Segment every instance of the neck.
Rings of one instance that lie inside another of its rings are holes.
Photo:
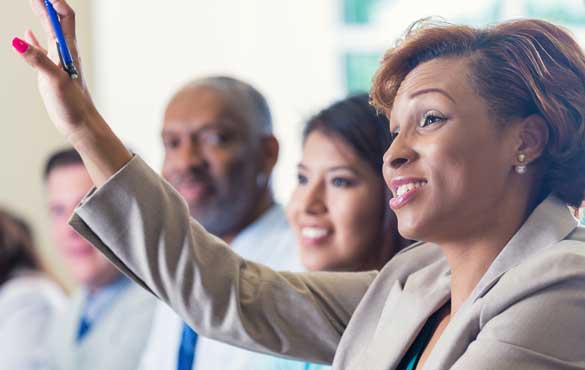
[[[493,212],[490,219],[482,218],[465,229],[465,237],[450,241],[437,242],[446,257],[451,268],[451,307],[452,313],[456,312],[471,294],[494,260],[524,223],[534,208],[529,203],[528,199],[520,199],[516,197],[507,202],[500,202],[508,205],[502,208],[497,212]]]
[[[242,231],[255,222],[269,209],[274,205],[274,200],[271,191],[266,191],[260,198],[257,205],[247,218],[232,232],[219,236],[222,240],[228,244],[230,244]]]

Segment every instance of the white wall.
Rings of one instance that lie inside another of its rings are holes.
[[[60,278],[67,281],[67,275],[55,259],[49,234],[44,192],[41,176],[45,159],[50,152],[64,145],[64,141],[49,122],[36,88],[36,76],[30,67],[21,61],[19,57],[11,48],[11,41],[14,36],[22,37],[26,28],[31,28],[44,39],[41,28],[28,6],[29,1],[11,1],[10,6],[5,8],[0,14],[0,67],[1,71],[0,108],[1,122],[0,151],[0,206],[6,207],[29,221],[35,229],[37,242]],[[92,58],[86,53],[89,49],[89,7],[86,1],[72,0],[71,4],[78,10],[80,44],[88,46],[81,49],[87,60]],[[86,69],[91,75],[91,66],[86,64]]]
[[[281,143],[281,156],[275,177],[276,194],[281,200],[286,198],[295,183],[294,173],[299,151],[299,132],[304,120],[317,110],[343,94],[336,50],[340,37],[336,30],[339,17],[335,0],[300,0],[290,1],[256,0],[237,1],[231,0],[197,1],[168,0],[164,2],[129,0],[101,0],[94,3],[95,16],[94,31],[95,36],[96,100],[101,110],[119,135],[155,168],[160,168],[162,153],[159,136],[161,116],[166,100],[179,85],[192,78],[208,74],[227,74],[249,81],[267,96],[273,109],[276,131]]]
[[[274,180],[277,197],[284,202],[295,184],[295,165],[300,155],[300,130],[306,118],[327,104],[345,95],[340,52],[346,50],[377,51],[389,48],[413,21],[428,16],[440,16],[451,21],[482,19],[493,5],[493,0],[462,1],[408,0],[381,1],[372,27],[342,25],[341,0],[168,0],[161,2],[138,0],[94,0],[94,63],[96,75],[95,98],[101,110],[118,134],[156,169],[160,168],[162,156],[159,134],[162,111],[169,96],[179,85],[192,78],[208,74],[227,74],[244,79],[255,85],[268,97],[274,112],[277,136],[281,139],[282,149]],[[503,0],[502,16],[508,18],[521,15],[521,0]]]

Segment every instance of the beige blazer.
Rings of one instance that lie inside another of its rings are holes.
[[[239,258],[223,242],[209,234],[194,220],[190,219],[188,209],[178,194],[139,158],[135,157],[104,186],[88,196],[71,220],[71,224],[136,281],[168,304],[201,334],[246,348],[314,362],[333,363],[333,369],[370,370],[386,370],[395,368],[429,316],[450,298],[450,270],[438,246],[420,242],[392,259],[382,271],[361,273],[296,273],[277,272]],[[492,264],[471,295],[450,322],[426,363],[425,370],[453,369],[462,370],[585,369],[585,232],[571,215],[567,207],[554,197],[548,197],[533,213]]]

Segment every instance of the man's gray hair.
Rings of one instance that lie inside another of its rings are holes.
[[[270,109],[266,99],[258,90],[249,84],[238,79],[226,76],[211,76],[191,81],[185,87],[185,89],[203,87],[207,87],[217,91],[227,100],[229,104],[233,104],[240,112],[245,112],[250,124],[255,126],[259,134],[271,135],[273,131],[272,124],[272,117]]]

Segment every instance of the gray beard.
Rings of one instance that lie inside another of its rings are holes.
[[[190,212],[199,223],[209,232],[219,237],[240,232],[239,228],[241,228],[255,210],[260,198],[256,191],[240,191],[238,198],[223,199],[195,210],[191,208]]]

